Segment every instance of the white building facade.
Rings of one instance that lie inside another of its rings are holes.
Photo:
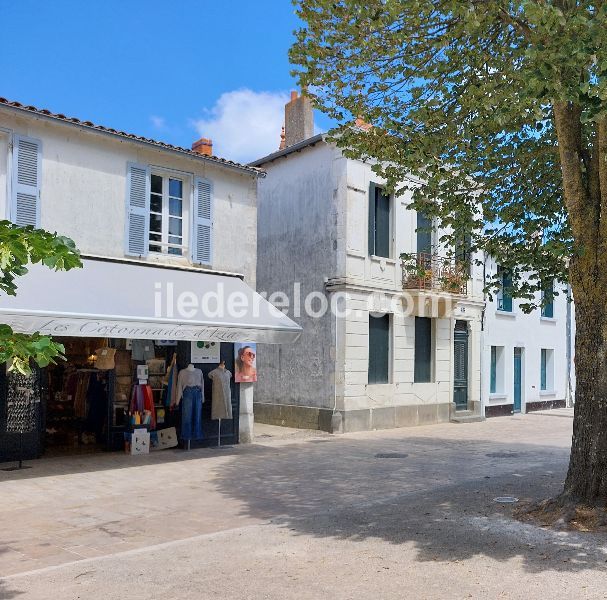
[[[283,292],[301,306],[289,314],[304,328],[300,340],[288,348],[264,349],[262,360],[263,371],[273,376],[259,380],[255,414],[260,421],[348,432],[482,417],[480,355],[483,300],[482,272],[469,262],[464,271],[449,251],[439,247],[437,231],[410,207],[411,193],[387,196],[382,192],[384,183],[372,170],[371,165],[344,157],[338,148],[299,126],[312,120],[305,115],[311,108],[304,97],[293,97],[286,110],[286,136],[293,144],[252,164],[268,171],[259,188],[258,247],[258,284],[270,296]]]
[[[574,306],[568,295],[567,287],[562,285],[552,285],[555,293],[551,302],[528,313],[523,312],[520,301],[501,292],[491,300],[487,300],[483,341],[483,368],[485,375],[483,382],[483,398],[484,412],[487,417],[529,412],[537,410],[564,407],[571,404],[574,385],[573,360],[574,319]],[[498,266],[494,260],[488,258],[485,264],[487,274],[492,275],[498,272]],[[535,301],[540,302],[539,294]]]
[[[18,282],[18,297],[0,300],[0,321],[10,324],[16,331],[52,333],[61,341],[61,332],[78,346],[76,338],[91,337],[116,339],[116,348],[125,348],[125,339],[142,338],[159,352],[166,352],[152,340],[173,343],[179,368],[190,362],[190,343],[212,340],[223,347],[221,357],[228,359],[234,342],[283,341],[300,330],[255,294],[257,239],[257,178],[264,176],[261,170],[212,156],[210,140],[202,140],[185,149],[0,99],[0,217],[21,225],[30,225],[73,238],[84,259],[84,269],[54,274],[46,289],[40,289],[47,276],[34,269]],[[192,301],[210,289],[222,291],[227,288],[259,305],[255,316],[241,309],[239,319],[225,314],[213,317],[192,309]],[[224,422],[224,433],[234,441],[250,441],[252,436],[254,383],[232,384],[235,407],[239,414],[233,419],[234,431]],[[175,287],[189,301],[158,314],[158,307]],[[4,453],[9,456],[15,440],[5,436]],[[92,353],[99,344],[92,340],[86,346]],[[110,429],[115,415],[102,427]],[[190,317],[178,312],[185,307]]]

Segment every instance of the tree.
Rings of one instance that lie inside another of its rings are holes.
[[[378,160],[375,168],[394,190],[412,173],[426,183],[414,190],[414,207],[435,216],[451,231],[443,240],[452,243],[471,232],[473,248],[489,252],[513,273],[513,292],[524,300],[525,308],[532,309],[545,282],[555,279],[571,284],[576,305],[576,399],[570,464],[563,492],[552,506],[569,507],[579,504],[606,506],[607,494],[607,1],[595,0],[301,0],[297,12],[303,23],[290,54],[299,79],[319,108],[339,123],[331,136],[349,157]],[[353,127],[354,117],[361,117],[372,128]]]
[[[12,295],[16,295],[17,289],[16,279],[27,273],[27,265],[39,263],[57,271],[81,267],[80,255],[74,243],[71,239],[28,226],[20,227],[6,221],[0,221],[0,291]],[[62,344],[55,342],[49,337],[36,333],[31,335],[14,332],[8,325],[0,324],[0,363],[9,362],[10,368],[25,373],[31,372],[31,361],[42,367],[64,358],[64,348]]]

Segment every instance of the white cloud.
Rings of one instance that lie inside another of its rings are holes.
[[[149,118],[153,126],[157,129],[165,129],[166,125],[166,122],[164,118],[159,116],[153,115]]]
[[[195,127],[201,137],[211,138],[213,142],[213,153],[218,156],[240,162],[248,162],[278,150],[281,130],[284,120],[284,106],[289,99],[288,92],[256,92],[249,89],[241,89],[222,94],[212,109],[205,111],[205,116],[193,122]]]

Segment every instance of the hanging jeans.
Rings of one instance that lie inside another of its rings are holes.
[[[203,438],[202,429],[202,404],[203,402],[202,389],[196,386],[189,386],[184,388],[180,404],[181,406],[181,425],[180,438],[184,440],[198,440]]]

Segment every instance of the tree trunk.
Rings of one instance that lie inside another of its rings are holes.
[[[600,293],[589,293],[586,287],[586,294],[578,294],[580,301],[576,300],[576,323],[575,356],[576,387],[572,446],[569,467],[564,490],[560,499],[565,502],[582,504],[590,506],[607,506],[607,338],[605,330],[607,319],[607,303]]]

